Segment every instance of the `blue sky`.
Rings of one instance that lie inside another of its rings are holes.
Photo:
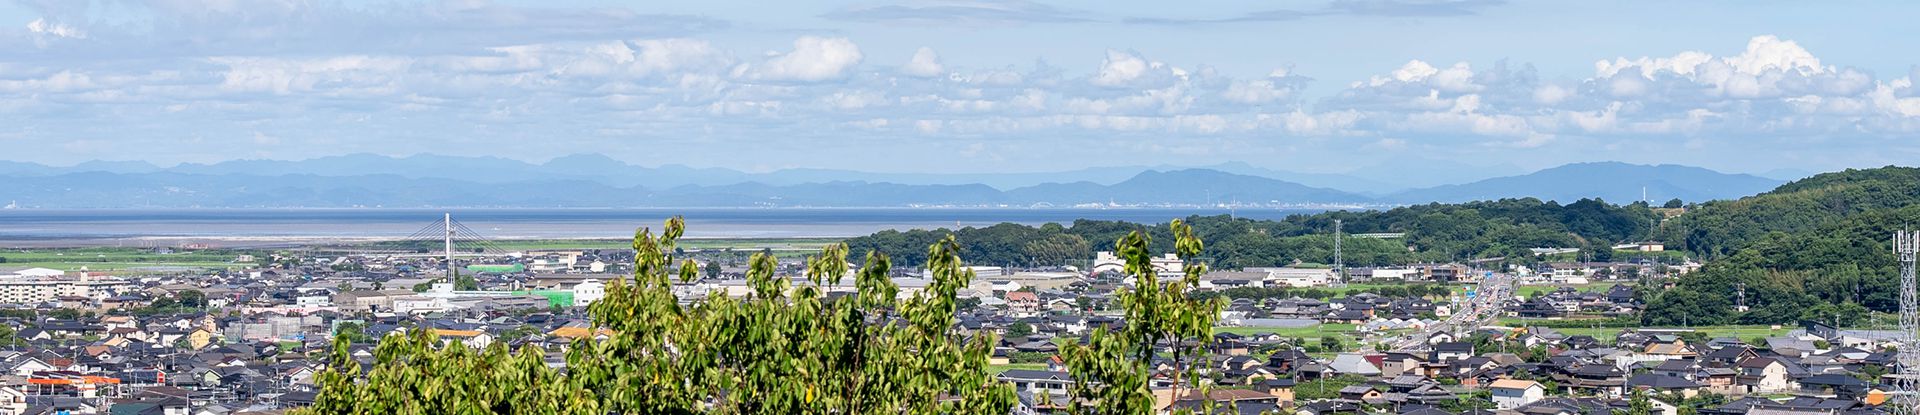
[[[720,166],[755,171],[802,166],[895,172],[1049,171],[1116,165],[1202,165],[1233,161],[1294,171],[1331,172],[1417,162],[1537,167],[1596,160],[1699,165],[1728,171],[1823,170],[1920,161],[1920,91],[1915,90],[1920,32],[1905,17],[1920,15],[1916,2],[1550,2],[1479,0],[1060,2],[988,0],[954,1],[609,2],[595,1],[6,0],[0,4],[0,159],[67,165],[87,160],[144,160],[163,165],[248,158],[299,159],[348,153],[486,155],[536,161],[589,151],[644,165]]]

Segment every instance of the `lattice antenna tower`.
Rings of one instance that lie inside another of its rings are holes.
[[[1897,415],[1915,415],[1919,412],[1920,397],[1915,394],[1920,391],[1920,343],[1920,299],[1916,292],[1916,251],[1920,251],[1920,232],[1902,230],[1895,233],[1893,246],[1900,262],[1901,286],[1900,347],[1898,353],[1899,372],[1894,378],[1894,397],[1893,413]]]

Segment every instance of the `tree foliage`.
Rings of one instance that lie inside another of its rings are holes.
[[[693,280],[700,268],[690,260],[674,268],[674,244],[683,232],[683,221],[674,217],[657,238],[644,228],[636,232],[633,280],[608,283],[606,297],[587,308],[595,324],[611,333],[606,340],[582,339],[569,347],[565,373],[546,367],[543,351],[529,346],[511,354],[499,343],[481,352],[458,346],[441,347],[428,329],[381,340],[369,371],[347,358],[345,337],[336,337],[334,354],[315,405],[302,414],[558,414],[669,413],[775,414],[802,413],[883,414],[913,413],[1004,414],[1017,400],[1010,386],[994,382],[985,368],[994,343],[991,333],[963,339],[954,332],[955,294],[974,277],[961,263],[958,244],[950,238],[930,244],[924,257],[933,277],[926,289],[903,300],[888,276],[890,261],[885,254],[871,252],[857,272],[846,265],[847,247],[833,244],[809,260],[804,284],[775,275],[776,258],[764,253],[753,256],[747,276],[754,292],[742,300],[720,296],[683,306],[670,288],[672,279]],[[818,286],[853,276],[858,294],[828,301]]]
[[[1204,244],[1191,227],[1178,219],[1169,224],[1176,254],[1188,260],[1180,278],[1162,281],[1152,265],[1151,238],[1146,232],[1131,232],[1116,241],[1117,255],[1125,261],[1125,271],[1135,279],[1135,287],[1121,289],[1113,295],[1124,310],[1125,326],[1116,332],[1105,328],[1092,331],[1087,344],[1070,345],[1063,350],[1064,361],[1074,375],[1075,384],[1069,389],[1073,400],[1069,411],[1078,414],[1131,414],[1152,413],[1155,401],[1148,384],[1155,374],[1152,365],[1162,343],[1170,345],[1172,360],[1176,367],[1173,374],[1173,397],[1188,396],[1188,391],[1199,390],[1199,396],[1206,396],[1207,391],[1200,378],[1192,373],[1194,361],[1205,362],[1203,345],[1212,342],[1212,331],[1225,302],[1218,298],[1198,298],[1188,295],[1189,288],[1196,287],[1208,266],[1192,259],[1204,250]]]
[[[1779,324],[1804,319],[1848,325],[1859,324],[1866,311],[1893,312],[1898,310],[1896,265],[1889,245],[1893,231],[1920,222],[1920,169],[1891,167],[1823,174],[1789,184],[1763,194],[1732,201],[1706,202],[1663,225],[1657,236],[1671,246],[1711,260],[1706,267],[1677,281],[1677,297],[1705,303],[1695,306],[1672,301],[1653,300],[1642,319],[1649,324],[1715,324],[1724,323]],[[1738,314],[1731,310],[1744,290],[1748,312]]]

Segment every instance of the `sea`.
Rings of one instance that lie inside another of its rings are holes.
[[[660,228],[666,219],[677,215],[686,219],[688,238],[805,238],[861,236],[884,230],[984,227],[1007,222],[1030,225],[1053,223],[1069,224],[1077,219],[1157,223],[1192,215],[1228,215],[1256,219],[1280,219],[1291,215],[1316,213],[1323,209],[1295,208],[1224,209],[1216,208],[699,208],[650,209],[134,209],[66,210],[15,209],[0,210],[0,241],[39,242],[90,240],[168,239],[247,240],[366,239],[404,238],[424,232],[436,235],[441,232],[443,215],[450,215],[456,224],[489,239],[579,239],[630,238],[637,227]]]

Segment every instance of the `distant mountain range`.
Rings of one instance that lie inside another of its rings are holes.
[[[1656,204],[1675,198],[1685,201],[1698,201],[1735,198],[1767,191],[1783,183],[1779,180],[1743,174],[1728,174],[1702,168],[1676,165],[1639,165],[1611,162],[1563,165],[1523,175],[1494,178],[1461,184],[1439,186],[1395,193],[1389,199],[1404,203],[1442,202],[1449,203],[1517,197],[1533,197],[1546,200],[1571,201],[1586,198],[1596,198],[1621,203],[1645,199]]]
[[[1674,198],[1690,201],[1735,198],[1771,189],[1783,180],[1674,165],[1649,166],[1620,163],[1580,163],[1521,174],[1511,166],[1454,166],[1423,160],[1384,163],[1352,174],[1295,173],[1231,162],[1199,168],[1146,167],[1095,168],[1053,173],[935,174],[872,173],[825,169],[797,169],[758,174],[718,168],[635,166],[599,155],[574,155],[536,164],[501,158],[422,155],[400,158],[360,154],[292,161],[248,160],[160,167],[140,162],[92,162],[66,167],[0,161],[0,200],[28,208],[434,207],[774,207],[1003,206],[1014,207],[1059,207],[1105,205],[1152,206],[1211,206],[1392,205],[1528,197],[1563,201],[1597,197],[1616,202],[1640,200],[1642,192],[1655,203]],[[1405,184],[1453,178],[1460,182],[1411,189]]]

